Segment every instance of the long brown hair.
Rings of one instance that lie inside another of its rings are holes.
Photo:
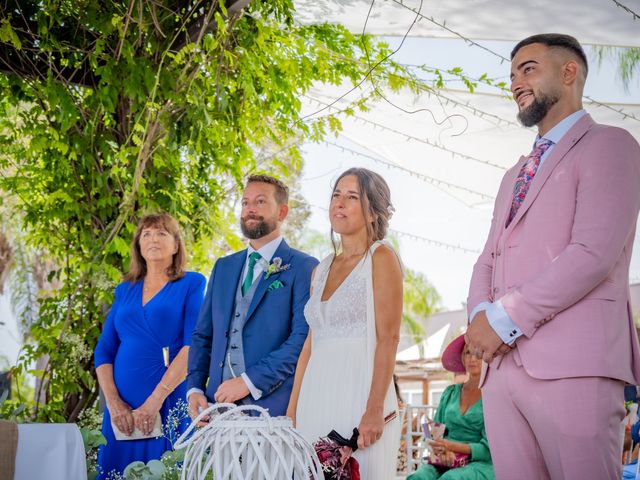
[[[335,182],[332,191],[332,195],[335,190],[340,180],[344,177],[352,175],[356,177],[360,193],[360,203],[362,208],[362,212],[365,218],[370,214],[373,218],[373,222],[366,222],[366,227],[368,242],[370,245],[374,242],[385,238],[388,230],[388,225],[394,209],[391,203],[390,190],[386,182],[382,176],[370,170],[363,168],[354,167],[347,170],[340,175]],[[337,246],[334,236],[333,228],[331,231],[331,238],[335,253],[337,254]]]
[[[144,216],[140,221],[131,244],[131,260],[129,271],[123,276],[123,280],[134,282],[141,280],[146,276],[147,270],[146,260],[142,256],[139,243],[142,232],[145,228],[160,228],[165,230],[173,236],[178,248],[173,257],[171,266],[166,271],[170,281],[174,281],[180,278],[184,275],[186,264],[186,254],[185,245],[180,232],[179,224],[172,216],[167,213],[158,213]]]

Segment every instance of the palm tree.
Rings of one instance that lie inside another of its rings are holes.
[[[424,356],[423,347],[421,343],[424,336],[424,330],[421,323],[430,316],[439,310],[440,297],[434,286],[430,283],[425,275],[419,272],[409,269],[405,271],[404,290],[403,328],[406,328],[413,337],[414,341],[419,345],[420,356]]]
[[[405,266],[404,289],[402,324],[402,328],[410,334],[415,342],[419,347],[420,356],[424,356],[423,347],[421,343],[424,337],[423,322],[430,316],[439,310],[440,297],[437,291],[424,274]],[[400,246],[398,238],[394,235],[390,235],[388,239],[396,251],[400,253]]]

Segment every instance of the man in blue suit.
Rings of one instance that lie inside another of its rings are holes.
[[[298,357],[307,335],[308,329],[303,310],[309,296],[311,274],[318,262],[315,258],[289,247],[280,234],[281,226],[288,213],[288,189],[280,180],[264,175],[249,176],[242,198],[241,223],[242,232],[250,241],[247,249],[219,259],[215,264],[209,280],[206,295],[192,339],[189,355],[187,383],[190,414],[194,417],[211,402],[246,404],[256,404],[268,409],[272,416],[284,415],[288,404]]]

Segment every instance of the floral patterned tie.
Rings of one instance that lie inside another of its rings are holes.
[[[537,144],[528,156],[517,177],[514,188],[514,194],[508,218],[505,227],[508,227],[521,205],[524,201],[532,181],[535,176],[540,164],[541,157],[553,143],[549,140],[543,139]]]

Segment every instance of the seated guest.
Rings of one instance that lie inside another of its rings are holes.
[[[129,438],[132,434],[148,436],[152,433],[158,412],[164,425],[170,410],[180,399],[184,402],[186,391],[184,381],[187,371],[187,360],[191,337],[204,296],[205,278],[199,273],[185,272],[186,252],[177,221],[165,213],[145,216],[140,222],[131,245],[132,257],[129,271],[124,277],[124,281],[116,287],[114,302],[104,324],[103,330],[95,351],[95,362],[97,378],[106,400],[102,431],[108,443],[100,448],[98,455],[99,479],[121,475],[125,467],[133,461],[147,461],[160,458],[163,453],[171,448],[170,440],[162,436],[132,440],[116,440],[114,428]]]
[[[443,393],[433,421],[445,424],[446,428],[444,437],[440,440],[431,440],[430,443],[436,457],[437,465],[425,464],[407,478],[407,480],[429,480],[433,479],[452,480],[493,480],[495,477],[485,430],[481,394],[479,387],[481,368],[481,360],[470,354],[462,335],[451,342],[443,354],[442,361],[444,368],[455,373],[467,373],[468,377],[466,383],[451,385]],[[467,465],[454,467],[457,459],[467,455]]]

